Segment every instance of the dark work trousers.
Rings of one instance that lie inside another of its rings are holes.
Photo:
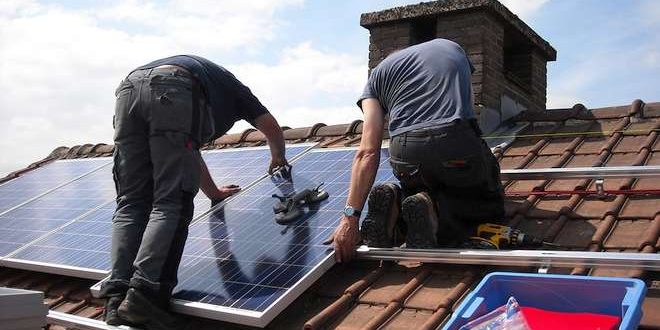
[[[177,273],[193,212],[193,199],[199,188],[200,166],[199,142],[200,108],[205,106],[204,99],[196,81],[187,71],[171,66],[134,71],[118,86],[114,123],[114,166],[113,171],[117,194],[117,207],[113,218],[111,255],[112,269],[111,276],[102,289],[104,296],[124,294],[130,286],[153,298],[155,303],[167,308],[173,288],[177,283]]]
[[[481,133],[475,121],[462,121],[458,120],[447,126],[415,130],[392,137],[389,148],[391,157],[390,161],[395,175],[400,181],[405,195],[408,196],[421,191],[427,191],[435,201],[439,221],[438,240],[442,245],[459,245],[465,238],[476,233],[476,224],[487,222],[501,223],[504,217],[503,190],[500,179],[500,169],[497,160],[481,137]]]

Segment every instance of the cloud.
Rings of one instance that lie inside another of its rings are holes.
[[[68,8],[61,5],[46,5],[35,1],[8,0],[0,2],[0,89],[4,93],[0,101],[0,153],[0,176],[47,156],[56,146],[89,143],[111,143],[114,100],[113,91],[123,76],[133,68],[156,58],[179,53],[195,53],[212,58],[221,58],[229,52],[244,52],[255,48],[251,45],[267,43],[284,23],[275,17],[279,9],[301,6],[304,0],[209,1],[188,1],[146,2],[129,0],[116,2],[99,1],[88,8]]]
[[[535,15],[543,5],[550,0],[500,0],[500,2],[506,6],[510,10],[515,14],[525,20],[529,19]]]
[[[213,60],[224,59],[226,54],[254,51],[253,45],[267,44],[286,23],[277,18],[277,11],[284,8],[301,6],[302,0],[225,1],[221,5],[216,1],[180,1],[162,3],[134,1],[102,2],[94,10],[87,8],[66,8],[60,5],[45,5],[32,1],[0,2],[0,89],[5,93],[0,100],[0,154],[0,176],[47,156],[55,147],[91,143],[112,143],[113,91],[121,79],[133,68],[154,59],[176,53],[196,53]],[[319,122],[333,124],[349,122],[362,116],[353,103],[366,79],[366,56],[352,56],[315,48],[311,43],[301,43],[278,52],[271,50],[274,60],[267,64],[240,57],[232,63],[217,61],[231,69],[271,110],[283,126],[307,126]]]

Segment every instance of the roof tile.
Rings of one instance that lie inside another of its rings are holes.
[[[551,227],[559,220],[555,219],[536,219],[526,218],[517,224],[516,228],[520,230],[527,235],[538,238],[542,239],[546,237]]]
[[[553,138],[549,140],[547,144],[542,147],[539,151],[538,155],[561,155],[565,151],[569,150],[573,143],[576,138],[574,137],[564,137],[562,138]]]
[[[603,148],[610,139],[610,137],[600,136],[598,137],[589,137],[585,138],[583,142],[579,145],[575,151],[575,154],[579,155],[582,154],[599,154]]]
[[[436,273],[427,278],[423,285],[406,300],[404,306],[410,308],[431,310],[432,311],[442,307],[449,308],[453,305],[473,281],[473,274],[451,273],[441,272],[443,273]]]
[[[385,310],[386,306],[382,305],[358,304],[353,308],[345,315],[336,322],[331,328],[339,330],[344,330],[363,329],[372,319]]]
[[[633,249],[638,250],[642,244],[640,241],[645,237],[645,233],[651,228],[652,220],[646,219],[640,219],[636,220],[618,220],[616,223],[612,232],[605,242],[604,247],[608,249]]]
[[[546,142],[541,138],[518,138],[505,150],[504,155],[507,156],[524,156],[531,152],[538,150]]]
[[[591,196],[585,196],[575,209],[571,215],[575,218],[589,218],[602,219],[607,214],[615,213],[618,207],[619,199],[615,196]]]
[[[638,219],[642,218],[650,219],[654,218],[656,214],[660,213],[660,207],[658,207],[658,201],[657,197],[653,196],[630,196],[625,202],[622,208],[620,213],[620,217],[624,219]]]
[[[499,160],[500,166],[503,169],[514,169],[519,167],[523,165],[523,161],[524,161],[526,157],[524,156],[504,156]]]
[[[400,311],[385,324],[381,329],[395,330],[418,329],[424,325],[431,317],[433,312],[432,311],[409,309],[404,308]]]
[[[636,135],[634,136],[625,136],[619,140],[619,141],[612,151],[616,153],[623,152],[633,152],[631,153],[639,152],[643,147],[647,147],[647,143],[648,135]]]
[[[566,196],[545,196],[539,200],[539,202],[534,205],[527,211],[526,216],[530,218],[537,219],[554,219],[558,218],[561,212],[566,212],[570,207],[570,197]]]
[[[575,219],[566,222],[553,242],[560,245],[563,247],[585,249],[592,243],[592,237],[603,220],[589,219],[590,220]]]
[[[379,304],[388,304],[406,284],[415,277],[416,272],[408,271],[400,271],[392,270],[384,274],[361,295],[359,299],[360,303]]]

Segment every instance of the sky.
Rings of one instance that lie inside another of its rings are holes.
[[[362,117],[354,103],[367,79],[368,31],[359,26],[359,14],[419,2],[399,0],[174,0],[167,1],[97,0],[42,1],[29,0],[0,0],[0,167],[0,177],[45,157],[57,147],[93,143],[112,143],[112,118],[114,111],[114,90],[124,76],[134,68],[155,59],[178,54],[198,54],[229,69],[255,93],[282,125],[293,127],[309,126],[319,122],[330,124],[346,123]],[[660,0],[507,0],[502,2],[558,50],[557,61],[548,65],[548,108],[570,107],[577,102],[592,108],[628,104],[637,98],[650,102],[660,101]],[[238,122],[232,131],[239,132],[249,126]]]

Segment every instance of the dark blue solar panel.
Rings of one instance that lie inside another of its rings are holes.
[[[293,183],[274,180],[266,178],[225,205],[191,224],[189,236],[180,268],[180,282],[175,291],[175,298],[185,300],[254,311],[263,312],[331,254],[331,249],[321,244],[333,231],[340,218],[346,199],[354,150],[315,150],[306,154],[293,164]],[[311,210],[299,221],[287,227],[275,223],[272,208],[276,200],[270,196],[274,193],[286,194],[308,188],[313,188],[322,182],[330,197]],[[387,150],[383,150],[377,182],[395,181],[389,166]]]
[[[111,220],[116,204],[112,202],[80,218],[36,241],[27,246],[11,257],[17,259],[85,268],[103,271],[110,271]]]
[[[204,152],[203,157],[216,184],[220,186],[225,185],[234,184],[245,187],[254,182],[265,175],[267,171],[270,159],[270,151],[268,147],[261,147],[257,148],[247,148],[223,150]],[[211,203],[205,195],[200,191],[195,199],[195,212],[194,216],[196,217],[209,210]],[[295,145],[291,146],[287,146],[286,151],[287,158],[291,159],[298,155],[308,148],[308,145]]]
[[[71,266],[109,272],[110,267],[111,222],[116,204],[111,202],[98,209],[60,228],[22,249],[11,257],[17,260],[43,262],[66,266]],[[267,148],[249,148],[204,152],[203,156],[211,174],[217,184],[237,184],[245,187],[266,174],[271,151]],[[210,209],[210,201],[200,192],[195,201],[195,211],[198,216]],[[305,145],[287,146],[287,157],[292,158],[298,155],[310,146]],[[112,186],[112,191],[108,191],[106,202],[113,200],[115,196],[111,174],[107,173],[104,184]],[[60,203],[66,206],[68,202],[56,200],[45,201],[39,200],[43,203]],[[86,194],[93,193],[94,187],[91,192],[80,188],[81,201]],[[80,214],[73,205],[69,211],[71,216]],[[38,211],[31,209],[24,211],[33,215]],[[49,223],[55,225],[54,218]],[[41,235],[36,234],[31,240]]]
[[[97,168],[105,164],[109,164],[111,160],[107,158],[100,158],[96,159],[76,160],[64,160],[56,161],[43,167],[25,173],[17,178],[0,185],[0,214],[47,191],[72,180]]]
[[[19,207],[0,215],[0,255],[6,255],[19,248],[85,214],[114,199],[115,195],[111,172],[111,166],[107,165],[96,171],[44,195]]]

